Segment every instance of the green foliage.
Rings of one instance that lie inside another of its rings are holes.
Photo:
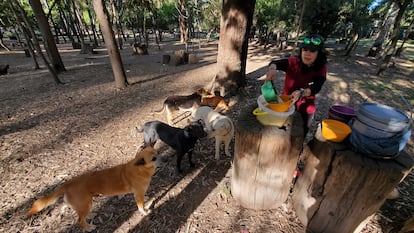
[[[158,11],[158,22],[157,22],[160,29],[167,30],[171,30],[177,27],[178,21],[178,14],[173,3],[163,3],[157,11]]]
[[[4,1],[0,1],[0,26],[6,28],[8,28],[12,26],[14,21],[14,17],[12,14],[12,10],[10,9],[10,5]]]
[[[221,8],[222,5],[220,0],[212,0],[207,2],[209,3],[202,6],[202,10],[201,27],[204,29],[214,29],[214,28],[218,29],[220,28]]]

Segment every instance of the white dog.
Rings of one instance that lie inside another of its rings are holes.
[[[230,142],[233,137],[234,133],[234,126],[232,121],[230,118],[215,111],[211,108],[207,106],[200,106],[193,115],[194,120],[202,120],[205,124],[206,131],[208,134],[208,138],[215,137],[215,158],[217,161],[220,157],[220,148],[221,142],[224,142],[225,152],[226,156],[231,156],[229,150],[229,146]]]

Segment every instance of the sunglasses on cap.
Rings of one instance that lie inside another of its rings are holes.
[[[304,37],[303,42],[305,45],[309,45],[312,44],[316,46],[320,45],[322,41],[320,40],[322,39],[316,38],[310,37],[312,38],[305,38]]]

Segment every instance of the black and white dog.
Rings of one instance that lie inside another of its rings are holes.
[[[195,167],[192,161],[192,155],[193,149],[198,139],[208,136],[204,130],[204,126],[201,121],[195,121],[191,122],[183,128],[179,128],[171,126],[165,123],[158,121],[149,121],[144,124],[142,128],[136,128],[138,132],[144,132],[144,146],[150,142],[155,142],[159,139],[168,145],[176,151],[177,157],[177,163],[176,165],[178,172],[182,172],[181,166],[181,162],[184,155],[188,153],[189,162],[191,167]]]

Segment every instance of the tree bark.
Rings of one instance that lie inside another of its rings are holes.
[[[180,42],[183,43],[187,43],[188,41],[188,21],[187,23],[188,16],[186,7],[186,1],[184,0],[179,0],[179,9],[177,9],[179,14],[179,18],[180,36]]]
[[[244,87],[246,82],[245,78],[247,54],[248,50],[248,36],[252,23],[254,10],[255,0],[223,0],[222,13],[220,25],[220,34],[217,61],[217,75],[213,78],[211,91],[214,92],[219,89],[221,96],[234,95],[237,93],[239,88]]]
[[[301,149],[303,144],[303,122],[299,113],[292,114],[286,121],[283,127],[279,128],[274,126],[264,126],[256,119],[252,112],[258,105],[254,104],[243,109],[236,124],[235,141],[235,149],[232,173],[231,188],[232,195],[243,207],[254,209],[275,209],[285,202],[288,196]]]
[[[45,48],[51,63],[51,64],[57,73],[66,71],[65,67],[63,63],[55,42],[53,36],[51,32],[50,27],[42,7],[42,5],[39,0],[29,0],[30,4],[32,7],[35,16],[38,21],[39,28],[42,34],[44,41]]]
[[[107,48],[113,72],[115,78],[115,82],[116,88],[121,89],[125,88],[128,84],[125,72],[119,51],[116,43],[114,33],[110,22],[107,18],[107,15],[104,9],[104,4],[102,0],[93,0],[93,4],[98,20],[100,24],[105,42],[106,48]]]

